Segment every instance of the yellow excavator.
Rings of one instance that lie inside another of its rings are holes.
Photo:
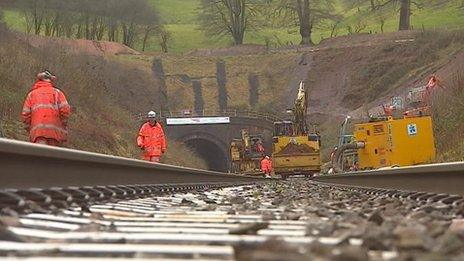
[[[241,132],[241,139],[233,139],[230,145],[230,155],[231,161],[230,172],[233,173],[245,175],[263,175],[260,169],[260,163],[264,155],[264,151],[263,140],[261,135],[253,135],[249,134],[248,130],[244,129]]]
[[[294,103],[294,107],[291,111],[293,115],[293,121],[274,122],[274,128],[273,147],[272,156],[273,166],[275,174],[279,175],[284,179],[291,175],[301,175],[310,176],[321,171],[321,139],[319,134],[315,131],[309,131],[306,120],[308,104],[308,96],[303,82],[300,82],[297,97]]]

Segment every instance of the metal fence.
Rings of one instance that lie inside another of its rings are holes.
[[[276,116],[269,114],[248,110],[203,110],[199,111],[189,110],[183,110],[179,111],[165,111],[159,112],[158,116],[162,119],[169,118],[178,118],[201,117],[241,117],[246,118],[257,119],[271,122],[282,121],[282,119]],[[134,116],[139,120],[146,120],[146,114],[140,113]]]

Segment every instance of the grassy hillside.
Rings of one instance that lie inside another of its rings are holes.
[[[158,10],[160,14],[163,21],[168,24],[189,24],[196,23],[197,17],[197,10],[201,5],[201,0],[148,0],[153,7]]]
[[[139,158],[140,151],[134,143],[139,126],[133,116],[134,112],[143,111],[156,107],[157,102],[154,93],[154,84],[151,75],[135,67],[108,60],[102,57],[95,57],[84,55],[71,55],[64,50],[56,49],[35,49],[12,33],[8,32],[0,23],[0,80],[0,122],[7,138],[27,140],[27,134],[19,120],[19,116],[25,96],[34,80],[36,73],[47,68],[54,72],[58,77],[58,87],[66,93],[73,110],[69,125],[70,130],[68,147],[120,156]],[[207,165],[184,146],[170,141],[170,150],[164,162],[201,168]]]
[[[176,53],[183,53],[193,49],[202,48],[211,48],[222,47],[230,45],[230,40],[224,39],[219,41],[208,38],[199,28],[197,19],[198,9],[202,0],[149,0],[152,6],[158,10],[163,20],[166,24],[166,28],[171,34],[170,51]],[[457,29],[464,26],[463,12],[461,0],[453,0],[449,1],[439,1],[437,4],[413,11],[411,22],[414,29],[431,29],[440,28]],[[245,43],[265,44],[267,40],[273,46],[279,46],[283,44],[298,44],[300,40],[298,32],[298,28],[280,29],[272,28],[263,28],[258,32],[250,32],[245,35]],[[355,9],[346,11],[343,7],[343,0],[339,0],[335,8],[345,17],[338,27],[337,34],[344,35],[348,33],[347,29],[348,25],[353,27],[360,23],[365,23],[366,27],[362,32],[380,33],[380,23],[378,18],[374,16],[366,17],[362,15]],[[25,26],[24,18],[19,13],[8,9],[5,13],[5,19],[9,26],[18,30],[23,30]],[[398,24],[398,13],[391,11],[385,15],[386,20],[384,28],[385,32],[392,32],[397,30]],[[330,24],[313,29],[313,41],[317,43],[323,39],[330,37]],[[148,47],[146,51],[160,51],[159,47],[153,39],[151,43]],[[361,7],[362,12],[368,7]],[[135,46],[140,49],[140,43]]]
[[[149,0],[159,11],[161,16],[166,23],[168,29],[172,35],[172,40],[171,47],[174,52],[184,52],[188,50],[199,48],[207,48],[222,47],[230,44],[230,41],[224,40],[218,42],[207,38],[199,28],[197,21],[196,14],[201,2],[200,0]],[[464,27],[463,10],[458,8],[462,6],[462,2],[458,0],[453,0],[442,6],[430,6],[422,9],[414,10],[411,23],[414,29],[432,29],[439,28],[458,29]],[[267,38],[271,43],[276,45],[288,43],[298,44],[300,40],[297,28],[283,29],[263,28],[260,32],[248,33],[245,38],[245,43],[265,44]],[[380,33],[380,23],[376,17],[361,18],[359,14],[355,10],[345,11],[342,6],[343,0],[340,0],[336,5],[336,9],[345,17],[339,26],[338,35],[343,35],[348,34],[347,25],[355,26],[361,19],[365,22],[367,27],[361,32],[376,32]],[[385,15],[386,19],[384,30],[386,32],[392,32],[397,30],[398,24],[398,13],[390,12]],[[313,41],[318,42],[322,39],[330,37],[330,29],[326,26],[321,28],[316,28],[313,33]],[[158,50],[157,46],[152,46],[150,50]]]

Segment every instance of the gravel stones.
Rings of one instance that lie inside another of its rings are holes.
[[[254,193],[260,202],[269,204],[276,209],[282,208],[282,212],[270,211],[260,211],[266,220],[278,219],[285,220],[297,220],[306,221],[306,234],[318,238],[344,238],[334,245],[321,244],[316,241],[307,247],[296,260],[349,260],[421,260],[422,258],[430,260],[438,256],[444,260],[464,254],[463,236],[464,222],[460,215],[461,207],[439,202],[428,202],[405,198],[394,198],[383,195],[376,196],[325,185],[314,183],[303,180],[289,180],[285,182],[268,183],[263,191]],[[266,255],[261,255],[256,259],[244,259],[247,260],[276,260]],[[272,244],[285,244],[275,240]]]
[[[377,195],[366,193],[359,189],[337,187],[313,182],[306,179],[294,179],[290,178],[286,181],[271,181],[261,184],[157,195],[153,197],[94,205],[81,209],[73,208],[79,213],[78,217],[90,219],[91,223],[81,225],[75,232],[133,233],[139,235],[159,233],[162,244],[169,244],[168,238],[178,238],[182,244],[209,246],[226,246],[233,250],[232,257],[238,260],[437,260],[464,260],[464,206],[423,200],[410,199],[406,197],[391,197],[384,193]],[[9,215],[13,218],[0,220],[0,236],[6,240],[22,240],[9,232],[8,226],[22,226],[15,215]],[[122,227],[117,221],[111,222],[111,226],[101,222],[109,216],[121,218],[140,218],[138,226]],[[139,227],[146,221],[153,221],[154,225]],[[130,238],[127,242],[117,241],[121,243],[140,243]],[[102,243],[90,241],[84,237],[83,242]],[[135,212],[127,210],[138,206]],[[185,225],[182,231],[176,232]]]
[[[464,234],[464,219],[454,219],[451,224],[449,228],[449,230],[453,232],[462,233]]]
[[[367,250],[358,247],[352,246],[346,246],[332,251],[332,256],[331,254],[330,260],[337,261],[362,261],[367,260],[369,259]]]
[[[384,219],[380,213],[380,211],[375,211],[369,216],[368,221],[370,221],[378,225],[381,225],[384,221]]]
[[[397,239],[396,246],[401,249],[427,249],[428,236],[426,233],[426,227],[419,224],[409,225],[409,223],[406,227],[401,225],[394,230],[393,232]]]
[[[440,238],[436,251],[446,254],[452,254],[461,253],[462,255],[464,248],[464,237],[460,234],[448,231],[444,236]]]
[[[247,200],[243,197],[239,196],[235,196],[230,198],[229,197],[229,202],[232,204],[244,204],[246,201]]]

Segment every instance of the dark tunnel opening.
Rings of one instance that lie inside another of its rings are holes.
[[[228,162],[227,157],[218,145],[211,141],[205,139],[201,139],[192,139],[185,142],[187,146],[196,152],[199,156],[205,160],[208,165],[209,170],[227,172],[228,168]]]

